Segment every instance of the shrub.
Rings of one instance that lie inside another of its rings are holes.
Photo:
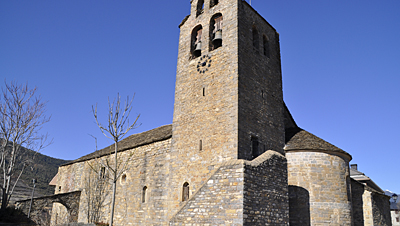
[[[26,215],[20,210],[18,209],[16,209],[12,206],[10,206],[3,210],[0,210],[0,222],[5,223],[31,223],[32,221],[28,219]]]

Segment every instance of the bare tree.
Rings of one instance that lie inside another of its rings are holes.
[[[101,221],[102,215],[102,209],[107,203],[105,202],[107,198],[107,192],[108,188],[107,177],[102,173],[101,166],[97,162],[93,163],[87,163],[91,169],[86,177],[84,184],[84,190],[86,195],[87,207],[87,217],[88,223],[96,223]]]
[[[131,124],[129,121],[129,116],[132,109],[132,102],[134,97],[130,100],[128,96],[125,103],[122,107],[121,104],[120,97],[118,93],[116,100],[115,98],[112,103],[108,98],[108,121],[107,126],[103,126],[99,121],[97,111],[97,106],[92,106],[92,110],[97,124],[100,129],[105,136],[110,139],[114,141],[114,161],[108,161],[108,158],[100,158],[100,163],[104,168],[107,172],[111,180],[113,189],[110,216],[110,226],[113,226],[113,222],[115,202],[116,188],[116,183],[119,178],[127,169],[127,165],[131,156],[127,160],[123,161],[118,158],[118,142],[132,129],[136,128],[138,119],[139,119],[140,115],[136,116],[135,120]]]
[[[20,85],[16,82],[12,82],[8,84],[5,81],[5,86],[2,90],[0,104],[0,171],[2,175],[2,199],[1,208],[2,210],[6,208],[13,193],[15,187],[25,169],[34,160],[28,159],[24,153],[26,151],[23,147],[37,152],[52,142],[47,143],[47,134],[43,135],[39,133],[41,127],[51,119],[45,116],[45,104],[38,95],[35,95],[37,88],[29,89],[27,84]]]

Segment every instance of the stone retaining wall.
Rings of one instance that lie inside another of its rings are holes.
[[[289,219],[289,206],[287,194],[287,178],[281,175],[286,175],[286,161],[285,157],[278,153],[273,151],[268,151],[251,162],[243,160],[231,160],[221,165],[216,171],[207,181],[173,217],[170,221],[170,225],[229,225],[233,226],[252,225],[288,225]]]

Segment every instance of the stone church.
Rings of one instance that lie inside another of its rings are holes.
[[[129,169],[121,175],[117,183],[115,225],[300,225],[390,225],[389,198],[376,188],[351,178],[349,163],[352,158],[350,154],[297,126],[283,100],[279,33],[244,0],[191,0],[191,13],[179,24],[180,32],[176,79],[173,123],[145,132],[127,137],[119,143],[119,154],[122,159],[129,159]],[[56,196],[74,194],[78,202],[73,208],[60,201],[53,203],[52,220],[53,225],[67,221],[88,222],[90,209],[87,181],[92,177],[103,177],[92,173],[92,166],[99,159],[109,157],[113,149],[113,145],[61,166],[53,182]],[[110,194],[99,211],[99,221],[108,222]],[[99,174],[105,174],[102,168]]]

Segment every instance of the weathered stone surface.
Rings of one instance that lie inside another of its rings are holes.
[[[32,220],[39,224],[48,225],[50,221],[52,213],[52,209],[53,203],[59,203],[67,209],[66,222],[77,222],[78,220],[79,208],[81,191],[74,191],[74,192],[52,195],[54,196],[47,196],[33,199],[31,208],[30,217]],[[29,211],[31,200],[27,199],[28,200],[22,200],[17,202],[17,208],[21,209],[27,216]]]
[[[189,201],[184,203],[180,210],[171,218],[170,225],[288,225],[288,217],[289,209],[287,197],[287,181],[285,177],[281,177],[282,174],[286,174],[286,158],[277,152],[272,151],[268,151],[252,161],[240,160],[231,160],[218,167],[213,174],[192,197]]]
[[[390,211],[390,206],[389,199],[391,198],[383,194],[381,194],[377,192],[372,192],[372,203],[373,209],[372,207],[373,215],[373,219],[374,225],[384,225],[391,226],[392,224],[391,216]]]
[[[352,202],[353,214],[353,218],[354,226],[363,226],[365,225],[364,220],[364,211],[368,211],[369,208],[368,205],[364,205],[363,195],[365,191],[365,186],[362,184],[352,179],[351,182]],[[371,204],[370,202],[366,202],[365,204]],[[370,214],[372,213],[371,211]]]
[[[204,183],[180,209],[171,219],[169,225],[230,225],[234,226],[243,225],[243,205],[244,167],[242,161],[231,161],[222,166],[218,167],[214,174]]]
[[[290,191],[295,193],[289,193],[290,201],[290,205],[293,206],[290,213],[290,217],[294,225],[304,221],[304,213],[310,212],[309,220],[310,225],[352,225],[350,183],[348,162],[350,157],[344,158],[335,154],[335,152],[328,153],[324,150],[318,151],[301,150],[293,151],[287,151],[286,155],[288,162],[288,184],[293,187]],[[306,201],[305,207],[310,209],[297,212],[295,206],[300,206],[303,201]],[[303,200],[308,194],[309,200]]]
[[[168,187],[168,154],[171,143],[171,139],[169,139],[138,147],[119,153],[121,161],[127,161],[130,157],[129,170],[125,173],[125,182],[121,178],[117,183],[116,205],[114,222],[118,225],[127,225],[131,223],[139,225],[150,225],[165,224],[167,211],[167,203],[166,203]],[[86,182],[91,170],[89,164],[96,165],[96,158],[86,162],[78,162],[73,164],[60,167],[59,172],[59,181],[57,182],[56,193],[62,193],[77,190],[82,190],[82,194],[80,200],[79,217],[78,222],[87,222],[87,196],[86,189],[88,189]],[[111,186],[108,186],[105,199],[105,205],[102,211],[102,222],[108,222],[109,218],[109,205],[111,198]],[[64,216],[62,206],[54,205],[53,218],[57,215]],[[148,187],[147,194],[147,200],[143,204],[141,199],[143,187]],[[59,217],[58,223],[63,219]],[[57,222],[54,218],[51,222]]]
[[[287,183],[287,177],[281,175],[287,175],[287,165],[286,158],[278,152],[272,151],[267,151],[262,155],[250,162],[245,161],[244,174],[244,198],[243,211],[244,219],[243,225],[253,226],[260,225],[288,225],[289,223],[288,181]]]
[[[351,180],[352,204],[353,212],[354,226],[365,226],[380,225],[391,226],[392,222],[390,212],[390,205],[389,201],[390,197],[383,194],[365,185],[354,180]]]
[[[251,137],[257,137],[260,143],[260,153],[270,150],[274,150],[283,154],[284,140],[284,128],[283,109],[284,105],[283,101],[282,82],[280,52],[279,35],[275,29],[249,5],[244,1],[239,1],[237,18],[238,22],[238,35],[237,37],[238,47],[238,119],[239,143],[238,158],[242,159],[251,160],[252,156],[250,141]],[[258,31],[256,37],[253,37],[253,29]],[[254,46],[255,39],[258,39],[258,47]],[[269,54],[264,54],[264,48],[267,48]],[[267,42],[263,43],[264,36]]]
[[[214,7],[210,7],[209,1],[204,1],[204,9],[202,13],[197,13],[197,0],[191,2],[191,15],[180,25],[181,33],[179,41],[179,48],[176,83],[171,155],[170,202],[173,206],[182,206],[180,189],[185,182],[189,183],[194,194],[212,173],[211,169],[226,161],[237,159],[253,160],[251,138],[256,137],[258,141],[258,155],[270,149],[283,153],[284,139],[282,85],[280,62],[279,39],[276,30],[270,25],[250,6],[245,1],[231,0],[222,1]],[[214,28],[210,26],[210,19],[218,13],[222,15],[223,19],[222,34],[222,46],[216,49],[210,48],[212,39],[211,35]],[[202,43],[201,56],[196,58],[191,54],[192,33],[200,24],[202,28]],[[258,28],[260,44],[258,49],[253,49],[252,26]],[[264,55],[263,49],[265,45],[262,41],[264,36],[269,40],[269,56]],[[212,60],[207,62],[207,70],[203,71],[201,64],[205,59]],[[287,174],[282,174],[281,177],[285,178]]]

